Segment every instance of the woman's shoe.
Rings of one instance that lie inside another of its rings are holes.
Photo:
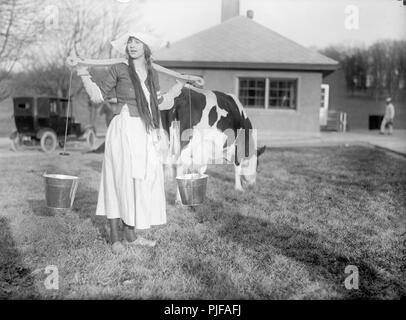
[[[121,242],[125,245],[129,246],[133,246],[137,245],[153,247],[156,245],[156,241],[154,240],[149,240],[141,237],[137,237],[135,241],[130,242],[126,240],[124,240]]]
[[[119,241],[116,242],[112,244],[112,249],[113,253],[118,254],[123,253],[125,250],[125,248],[123,244]]]

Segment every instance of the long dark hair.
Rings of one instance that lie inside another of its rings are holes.
[[[148,45],[143,42],[144,48],[144,52],[146,63],[147,72],[146,85],[150,93],[150,105],[152,113],[152,118],[148,107],[148,103],[141,86],[141,81],[135,69],[134,65],[128,52],[128,47],[126,47],[126,51],[128,55],[129,74],[134,87],[135,93],[135,97],[139,114],[141,118],[145,125],[147,132],[154,129],[159,127],[160,123],[160,113],[158,109],[157,88],[157,77],[153,70],[151,58],[151,51]]]

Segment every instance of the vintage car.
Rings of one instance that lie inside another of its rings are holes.
[[[40,145],[42,150],[47,153],[55,150],[58,144],[62,148],[64,147],[65,137],[65,129],[67,133],[66,137],[70,140],[84,140],[90,148],[94,150],[96,139],[96,131],[94,126],[86,126],[82,129],[80,123],[76,123],[73,114],[72,102],[70,108],[68,117],[67,115],[68,101],[66,98],[43,96],[36,97],[32,96],[28,97],[13,97],[14,111],[14,117],[16,129],[10,136],[11,144],[11,148],[15,151],[20,150],[23,145]]]

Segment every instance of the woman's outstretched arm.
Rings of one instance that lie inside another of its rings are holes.
[[[182,74],[173,70],[163,67],[155,63],[152,63],[153,68],[158,72],[161,72],[182,80],[194,83],[197,86],[203,88],[204,84],[204,79],[198,76]]]
[[[99,103],[103,102],[107,94],[116,86],[117,80],[117,73],[114,64],[110,69],[107,76],[101,82],[99,87],[92,79],[91,76],[86,67],[81,66],[77,68],[77,74],[80,76],[83,83],[86,91],[89,96],[91,101],[95,103]]]

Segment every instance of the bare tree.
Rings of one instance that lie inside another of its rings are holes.
[[[25,50],[30,44],[36,42],[38,31],[41,26],[38,17],[38,6],[31,0],[2,0],[0,3],[0,101],[7,97],[9,92],[7,85],[7,80],[17,61],[25,56]]]
[[[67,97],[70,91],[71,98],[81,100],[88,99],[87,95],[83,95],[83,85],[73,71],[72,87],[70,83],[71,71],[66,65],[66,59],[73,51],[81,58],[111,58],[114,54],[110,41],[134,26],[140,19],[139,1],[132,1],[128,3],[121,3],[109,0],[68,0],[58,3],[58,23],[50,28],[45,30],[38,41],[31,48],[30,53],[21,63],[24,67],[25,72],[19,78],[18,88],[32,88],[37,92],[43,94]],[[89,112],[89,122],[92,123],[95,119],[95,111],[98,106],[87,101]]]
[[[334,45],[330,45],[330,46],[320,50],[320,54],[321,53],[337,61],[341,62],[344,60],[347,49],[347,48],[341,45],[341,46]]]
[[[361,91],[377,100],[387,95],[391,96],[395,99],[406,95],[406,41],[398,40],[382,40],[374,43],[367,48],[352,48],[340,46],[334,46],[328,47],[320,52],[340,62],[345,74],[347,89],[352,93]]]
[[[396,99],[400,97],[404,89],[406,77],[406,41],[392,41],[385,44],[388,46],[388,53],[389,57],[386,72],[386,93]]]
[[[133,24],[140,16],[137,1],[132,1],[125,5],[118,5],[114,2],[106,0],[70,0],[59,3],[59,23],[57,27],[47,32],[32,48],[30,56],[23,63],[26,70],[38,75],[35,85],[39,91],[46,93],[51,92],[56,95],[68,96],[70,71],[66,66],[66,58],[74,51],[79,57],[108,58],[112,56],[110,41]],[[82,91],[82,86],[75,86],[71,92],[72,97],[77,95]],[[75,83],[80,83],[75,77]]]

